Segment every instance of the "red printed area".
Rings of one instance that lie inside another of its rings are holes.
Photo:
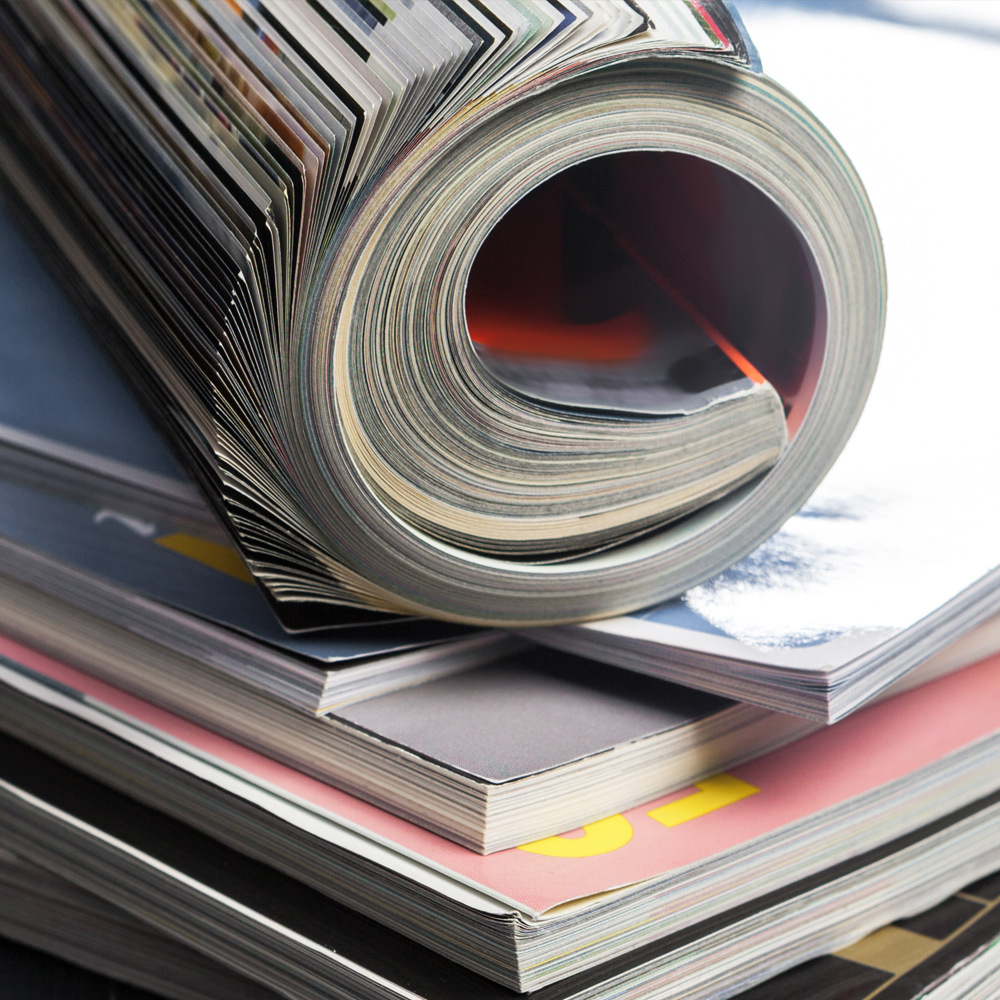
[[[562,182],[544,185],[502,219],[478,255],[466,297],[467,322],[473,342],[494,351],[536,357],[597,362],[629,361],[639,357],[650,348],[654,332],[647,316],[635,308],[595,322],[573,322],[564,307],[566,275],[564,265],[565,202],[567,187]]]
[[[487,366],[492,352],[508,361],[518,357],[609,364],[641,361],[665,330],[656,320],[666,299],[695,323],[752,381],[770,381],[790,410],[805,411],[822,354],[824,306],[804,245],[782,212],[755,186],[719,166],[690,155],[636,151],[588,161],[550,179],[512,208],[488,236],[473,266],[465,299],[470,338],[483,349]]]

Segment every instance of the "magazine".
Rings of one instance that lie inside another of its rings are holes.
[[[765,76],[733,10],[723,2],[537,3],[298,3],[78,3],[4,6],[0,28],[3,129],[0,169],[12,208],[140,389],[140,395],[218,510],[252,571],[289,627],[315,626],[344,604],[493,625],[552,623],[621,613],[677,594],[749,552],[802,503],[847,439],[868,391],[879,349],[886,291],[881,246],[865,191],[848,160],[812,114]]]

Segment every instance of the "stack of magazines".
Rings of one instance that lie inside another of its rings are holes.
[[[771,78],[734,6],[719,0],[31,0],[0,6],[0,865],[3,970],[57,996],[66,976],[169,998],[488,1000],[975,998],[1000,990],[1000,551],[994,389],[1000,342],[990,331],[988,236],[1000,222],[975,104],[950,104],[931,153],[920,136],[941,85],[912,66],[946,65],[958,92],[987,93],[989,43],[809,10],[748,8]]]

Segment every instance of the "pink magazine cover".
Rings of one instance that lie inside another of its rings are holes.
[[[409,856],[513,903],[525,912],[541,914],[561,904],[682,869],[908,775],[1000,729],[1000,655],[860,711],[845,720],[725,774],[566,834],[484,857],[78,671],[0,635],[0,655],[77,693],[90,703],[104,705],[191,748],[327,814],[334,822],[363,832]]]

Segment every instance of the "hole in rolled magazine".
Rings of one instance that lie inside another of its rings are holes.
[[[808,407],[822,358],[825,307],[813,260],[793,224],[767,195],[733,172],[701,158],[673,152],[639,151],[594,158],[554,176],[514,205],[488,235],[473,264],[465,297],[469,333],[481,361],[498,379],[525,395],[566,406],[652,416],[690,412],[750,381],[768,380],[784,402],[790,433],[794,433]]]

